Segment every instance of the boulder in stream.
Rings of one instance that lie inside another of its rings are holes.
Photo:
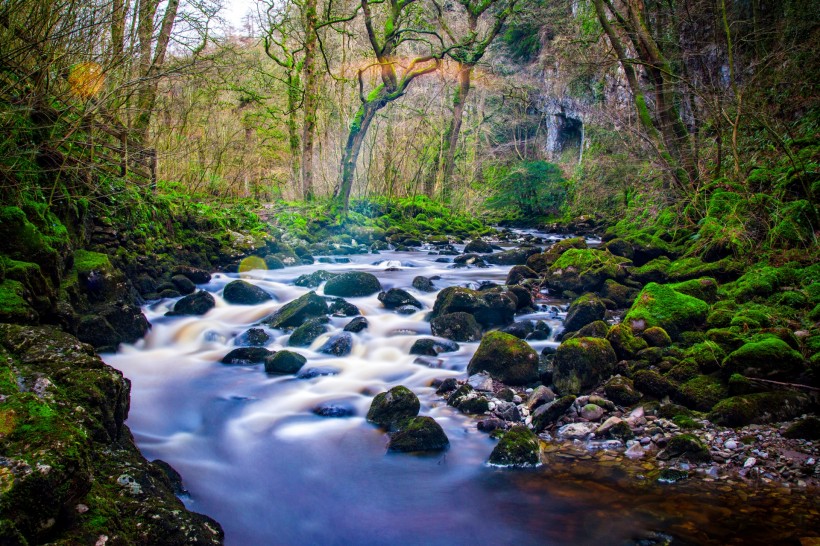
[[[299,347],[305,347],[309,345],[326,331],[326,325],[329,321],[328,317],[323,316],[310,319],[293,331],[288,341],[288,346]]]
[[[226,285],[223,291],[223,298],[229,303],[237,305],[256,305],[272,299],[272,296],[261,288],[243,280],[234,280]]]
[[[558,348],[554,358],[553,382],[557,389],[564,394],[577,394],[595,387],[602,381],[611,376],[617,359],[616,355],[610,344],[606,339],[586,337],[580,337],[565,341]]]
[[[324,288],[325,295],[344,297],[361,297],[368,296],[381,291],[382,289],[381,285],[375,276],[366,272],[353,271],[337,275],[328,280]]]
[[[497,331],[493,331],[484,335],[478,348],[467,368],[469,375],[484,371],[488,372],[493,378],[510,385],[524,385],[538,380],[538,366],[539,360],[537,352],[525,342],[512,335]]]
[[[503,433],[501,439],[492,451],[488,463],[495,466],[530,467],[540,465],[540,444],[536,435],[525,426],[515,426]]]
[[[410,354],[428,356],[436,356],[441,353],[458,351],[459,345],[453,341],[445,340],[438,340],[426,338],[416,340],[410,350]]]
[[[372,402],[366,417],[368,422],[384,427],[389,427],[394,424],[407,419],[417,416],[420,409],[420,403],[418,397],[411,391],[403,386],[399,385],[390,389],[390,390],[376,395]]]
[[[399,431],[391,434],[388,446],[389,451],[408,452],[431,451],[441,451],[449,447],[449,441],[443,429],[431,416],[418,416],[403,422]]]
[[[422,309],[423,305],[413,296],[405,290],[400,288],[392,288],[385,292],[381,292],[378,296],[379,300],[386,309],[395,309],[407,306],[416,307],[414,308]]]
[[[197,292],[184,297],[175,303],[173,310],[167,313],[168,316],[183,315],[203,315],[211,309],[215,307],[215,301],[212,295],[203,290]]]
[[[353,336],[348,332],[344,331],[334,335],[323,344],[318,350],[318,352],[328,354],[339,357],[348,355],[351,352],[353,344]]]
[[[457,341],[464,342],[477,341],[481,338],[482,332],[481,327],[472,315],[465,312],[455,312],[435,317],[431,321],[431,328],[433,335]]]
[[[299,372],[307,361],[305,357],[297,353],[286,350],[281,350],[268,357],[264,361],[265,367],[265,372],[271,374],[295,374]]]
[[[269,357],[274,356],[273,352],[262,347],[240,347],[232,350],[220,360],[223,364],[236,365],[243,365],[258,364],[263,362]]]
[[[297,327],[301,325],[310,318],[319,317],[328,313],[328,307],[325,299],[317,295],[312,291],[286,304],[274,313],[261,321],[273,328],[282,328]]]

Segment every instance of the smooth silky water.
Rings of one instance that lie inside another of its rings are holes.
[[[773,494],[756,504],[746,497],[744,513],[727,509],[739,498],[728,490],[702,483],[662,487],[636,478],[617,465],[580,457],[528,470],[489,468],[485,463],[496,442],[476,429],[475,420],[448,407],[429,385],[434,378],[466,377],[465,368],[478,343],[461,343],[459,351],[420,363],[408,351],[416,339],[432,334],[425,317],[435,302],[435,293],[421,293],[410,288],[414,276],[441,276],[433,283],[440,289],[455,285],[475,287],[484,280],[503,284],[509,267],[454,269],[425,252],[387,252],[377,255],[352,255],[348,264],[317,264],[270,271],[255,270],[240,275],[274,295],[274,301],[254,306],[228,305],[221,297],[221,289],[240,274],[217,274],[204,288],[213,294],[218,305],[203,317],[164,317],[175,301],[166,299],[143,309],[154,327],[142,341],[103,358],[132,381],[131,408],[128,424],[146,458],[166,461],[181,473],[189,494],[182,498],[190,509],[212,516],[224,526],[228,545],[375,544],[618,544],[653,531],[668,532],[687,542],[724,541],[734,536],[771,536],[766,521],[749,519],[749,511],[760,510],[771,516]],[[329,331],[308,348],[287,348],[288,332],[273,329],[267,349],[292,349],[308,358],[304,370],[319,368],[336,373],[307,379],[266,375],[262,366],[223,365],[218,361],[235,346],[235,337],[288,302],[309,291],[292,284],[298,276],[321,269],[337,272],[356,270],[375,273],[385,290],[394,287],[406,288],[427,307],[406,317],[384,309],[376,297],[349,298],[369,321],[369,328],[354,336],[353,353],[341,359],[314,351],[353,317],[332,317]],[[446,431],[451,445],[446,452],[423,456],[387,453],[387,435],[363,419],[374,395],[402,383],[421,399],[421,414],[434,417]],[[352,418],[319,417],[311,411],[321,403],[338,403],[356,410]],[[546,305],[543,312],[525,318],[546,319],[556,330],[562,316]],[[554,340],[532,343],[538,351]]]

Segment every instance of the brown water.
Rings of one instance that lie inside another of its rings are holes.
[[[452,269],[424,253],[386,253],[352,257],[351,264],[319,264],[273,271],[254,271],[242,277],[274,294],[276,301],[256,306],[228,306],[220,296],[223,286],[238,275],[217,275],[206,288],[217,298],[217,307],[203,317],[163,317],[174,301],[160,302],[144,310],[154,326],[147,338],[104,358],[133,381],[131,413],[128,422],[145,457],[165,459],[181,473],[191,496],[184,499],[189,508],[210,515],[223,524],[228,545],[375,544],[623,544],[662,532],[674,537],[674,544],[783,544],[796,537],[818,535],[818,505],[813,497],[784,490],[739,490],[737,485],[697,481],[662,486],[651,480],[651,470],[607,452],[551,452],[542,468],[527,470],[496,469],[485,465],[495,441],[477,431],[473,420],[444,405],[429,386],[432,378],[462,377],[477,343],[464,343],[433,368],[415,363],[408,350],[417,338],[431,334],[424,317],[435,301],[435,294],[413,293],[428,309],[407,317],[384,310],[376,297],[350,298],[370,321],[370,328],[355,336],[353,354],[339,359],[314,352],[330,334],[320,337],[310,348],[295,349],[309,359],[305,368],[333,368],[337,374],[306,379],[267,376],[260,366],[225,366],[218,362],[234,346],[235,336],[307,290],[291,284],[299,275],[321,269],[336,271],[362,270],[374,273],[385,287],[409,288],[414,275],[441,275],[435,286],[472,285],[485,280],[502,283],[509,268]],[[420,395],[423,415],[432,415],[444,428],[452,445],[447,452],[427,457],[386,453],[386,435],[363,420],[373,395],[401,383]],[[356,410],[353,418],[321,418],[310,411],[324,402],[343,402]],[[287,332],[272,330],[271,350],[287,347]],[[561,316],[548,309],[527,318],[543,318],[558,328]],[[341,329],[350,318],[333,318],[331,334]],[[537,350],[554,341],[532,343]]]

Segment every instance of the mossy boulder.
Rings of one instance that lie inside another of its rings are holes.
[[[21,282],[9,279],[0,282],[0,322],[23,324],[37,324],[39,316],[29,302],[30,297],[29,293]]]
[[[657,399],[661,399],[675,392],[676,388],[675,384],[655,370],[647,369],[636,371],[633,377],[633,382],[636,389],[642,393]]]
[[[632,263],[625,258],[614,256],[608,252],[592,249],[578,249],[572,248],[563,253],[548,270],[545,279],[550,288],[558,291],[587,292],[595,292],[600,290],[607,279],[619,281],[625,279],[628,273],[627,266]]]
[[[626,258],[632,260],[635,254],[634,249],[631,243],[621,238],[616,238],[609,241],[605,244],[605,249],[614,255]]]
[[[376,395],[372,402],[366,417],[368,422],[384,427],[389,427],[404,420],[417,416],[420,409],[420,403],[417,396],[406,387],[400,385],[394,387],[387,391]]]
[[[498,331],[485,334],[476,352],[468,364],[467,371],[470,375],[484,371],[490,374],[493,378],[510,385],[525,385],[538,380],[538,364],[539,360],[537,352],[525,342],[511,335]]]
[[[628,407],[637,403],[641,398],[641,393],[636,390],[631,379],[618,375],[611,378],[604,386],[604,391],[608,399],[621,406]]]
[[[668,272],[668,277],[670,281],[677,282],[707,277],[717,279],[717,281],[724,282],[733,280],[740,276],[743,268],[742,264],[731,257],[724,258],[718,261],[712,262],[705,262],[697,257],[681,258],[671,263]]]
[[[394,309],[406,306],[414,307],[421,310],[423,306],[417,299],[404,289],[396,288],[392,288],[387,291],[379,293],[378,298],[384,307],[388,309]]]
[[[288,341],[288,345],[294,347],[307,347],[327,330],[326,326],[329,322],[328,317],[322,316],[309,319],[304,323],[293,331]]]
[[[784,437],[794,439],[801,439],[815,441],[820,439],[820,419],[813,416],[808,417],[797,421],[790,425],[783,434]]]
[[[531,247],[526,246],[518,248],[512,249],[491,254],[486,257],[486,261],[491,264],[498,265],[525,266],[524,265],[530,256],[540,253],[540,249],[536,247]]]
[[[606,336],[617,356],[619,360],[629,360],[634,359],[638,352],[648,347],[647,342],[643,339],[634,335],[631,328],[625,324],[621,323],[612,326]]]
[[[558,348],[553,361],[554,368],[553,377],[553,383],[559,391],[565,394],[578,394],[595,387],[612,374],[617,357],[609,342],[605,339],[595,338],[573,338],[562,343]]]
[[[725,352],[720,345],[712,341],[708,340],[696,344],[688,348],[684,353],[684,357],[696,363],[700,369],[705,373],[711,373],[720,369],[722,363],[726,356]]]
[[[588,324],[581,328],[573,337],[583,337],[606,338],[610,328],[608,324],[601,320],[599,320]]]
[[[317,288],[324,282],[338,275],[339,274],[330,272],[323,270],[318,270],[312,273],[299,276],[293,283],[297,286],[308,288]]]
[[[573,301],[568,310],[564,324],[565,331],[577,331],[586,325],[595,321],[603,320],[606,313],[606,308],[602,300],[593,294],[586,294]]]
[[[546,271],[565,251],[571,248],[580,249],[586,249],[587,245],[584,237],[576,237],[559,241],[552,245],[546,252],[532,255],[527,259],[526,265],[537,272],[542,273]]]
[[[431,279],[423,276],[416,276],[412,281],[412,287],[419,291],[426,292],[432,292],[437,291]]]
[[[489,464],[496,466],[530,467],[540,465],[540,443],[536,435],[530,430],[523,426],[515,426],[503,434],[500,441],[493,450],[489,458]]]
[[[211,309],[215,307],[215,300],[211,294],[202,290],[184,297],[177,301],[172,311],[167,314],[171,315],[203,315]]]
[[[664,283],[668,278],[668,272],[671,262],[668,257],[664,256],[654,259],[632,270],[631,277],[636,281],[642,283],[648,283],[652,282],[659,283]]]
[[[635,331],[642,331],[652,327],[661,327],[673,338],[678,337],[684,332],[695,328],[704,324],[709,308],[705,301],[677,292],[669,286],[655,283],[648,283],[640,293],[624,318],[624,323],[629,325]]]
[[[359,272],[353,271],[340,274],[329,279],[324,286],[324,294],[329,295],[343,297],[362,297],[371,295],[382,291],[381,285],[375,275],[365,272]]]
[[[772,336],[756,341],[747,343],[728,355],[722,362],[722,370],[727,375],[738,373],[746,376],[771,379],[791,379],[806,371],[807,367],[801,354],[793,349],[784,341],[776,337]]]
[[[473,239],[466,244],[464,251],[464,253],[481,253],[488,254],[493,252],[493,249],[491,245],[485,241],[481,239]]]
[[[476,321],[484,327],[501,326],[512,323],[517,309],[517,298],[511,291],[503,289],[497,289],[477,291],[461,287],[448,287],[438,293],[431,317],[434,318],[453,313],[464,312],[473,315]]]
[[[722,400],[714,406],[708,416],[709,420],[721,426],[739,427],[751,424],[758,424],[781,421],[793,418],[805,412],[810,406],[810,399],[805,394],[789,391],[777,391],[735,396]]]
[[[261,288],[243,280],[234,280],[226,285],[223,291],[223,298],[229,303],[239,305],[257,305],[273,299],[271,295]]]
[[[657,327],[651,327],[641,332],[641,336],[647,343],[651,347],[658,347],[662,348],[669,347],[672,343],[671,337],[669,335],[663,328],[655,326]]]
[[[688,408],[703,412],[708,412],[719,402],[728,396],[728,389],[726,385],[715,376],[699,375],[684,382],[680,385],[674,394],[674,399]]]
[[[634,300],[638,292],[638,290],[626,286],[611,279],[607,279],[601,291],[601,296],[614,302],[618,308],[625,308],[630,306]]]
[[[670,284],[670,287],[680,293],[695,297],[708,303],[713,303],[717,300],[718,294],[718,283],[714,278],[706,277]]]
[[[471,314],[463,312],[456,312],[437,316],[431,320],[431,330],[433,335],[456,341],[464,342],[477,341],[481,339],[482,333],[482,328]]]
[[[510,269],[505,282],[506,285],[517,285],[528,279],[535,279],[539,278],[539,274],[527,266],[521,265],[517,265]]]
[[[449,448],[449,441],[443,429],[431,416],[420,416],[408,419],[400,424],[400,430],[391,434],[388,446],[389,451],[404,452],[417,452],[440,451]]]
[[[264,359],[264,368],[266,373],[271,374],[295,374],[299,372],[305,364],[307,360],[304,356],[294,352],[286,350],[281,350]]]
[[[711,456],[707,447],[696,437],[690,434],[680,434],[671,438],[663,452],[658,455],[658,458],[665,459],[681,457],[691,462],[698,463],[711,461]]]
[[[294,328],[299,326],[309,319],[325,315],[329,312],[328,306],[324,298],[319,296],[312,291],[286,304],[261,322],[268,325],[273,328]]]
[[[239,365],[260,364],[275,353],[263,347],[241,347],[232,350],[221,359],[222,364]]]

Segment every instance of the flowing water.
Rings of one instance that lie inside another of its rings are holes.
[[[300,275],[322,269],[337,272],[356,270],[375,273],[385,290],[394,286],[409,289],[413,277],[438,275],[437,288],[456,285],[477,287],[483,281],[503,282],[510,267],[454,269],[424,252],[388,252],[377,255],[351,256],[348,264],[326,264],[244,273],[241,277],[273,294],[274,301],[254,306],[228,305],[220,296],[223,286],[240,275],[217,274],[204,288],[214,294],[218,306],[202,317],[164,317],[174,301],[162,301],[144,309],[154,328],[144,340],[103,357],[133,381],[129,425],[147,459],[164,459],[180,472],[190,494],[183,499],[190,509],[210,515],[223,524],[228,545],[375,544],[617,544],[655,532],[672,533],[679,541],[724,543],[733,537],[782,537],[784,526],[749,517],[749,513],[766,512],[769,521],[779,508],[788,512],[779,519],[786,520],[792,505],[770,501],[776,494],[738,498],[730,487],[664,486],[640,481],[640,471],[586,455],[560,457],[536,470],[494,469],[484,465],[496,441],[477,431],[474,420],[446,406],[429,385],[434,378],[464,377],[467,364],[478,343],[460,343],[460,351],[418,363],[409,350],[415,340],[430,335],[430,324],[424,320],[435,300],[435,294],[410,290],[427,308],[408,317],[384,309],[376,297],[349,298],[369,321],[369,328],[355,335],[352,353],[345,357],[328,356],[314,351],[332,334],[339,331],[351,318],[332,317],[329,331],[308,348],[288,348],[288,333],[270,329],[269,350],[287,348],[308,357],[305,369],[328,375],[304,377],[266,375],[261,366],[227,366],[218,361],[235,346],[237,336],[286,303],[309,291],[292,283]],[[443,426],[452,444],[447,452],[424,456],[386,453],[387,435],[363,420],[373,396],[400,383],[419,395],[422,415],[431,415]],[[327,402],[352,409],[355,415],[343,418],[319,417],[311,410]],[[546,305],[541,313],[525,317],[547,320],[553,328],[560,327],[560,314]],[[533,342],[537,350],[555,341]],[[743,504],[744,511],[726,509],[733,504]]]

